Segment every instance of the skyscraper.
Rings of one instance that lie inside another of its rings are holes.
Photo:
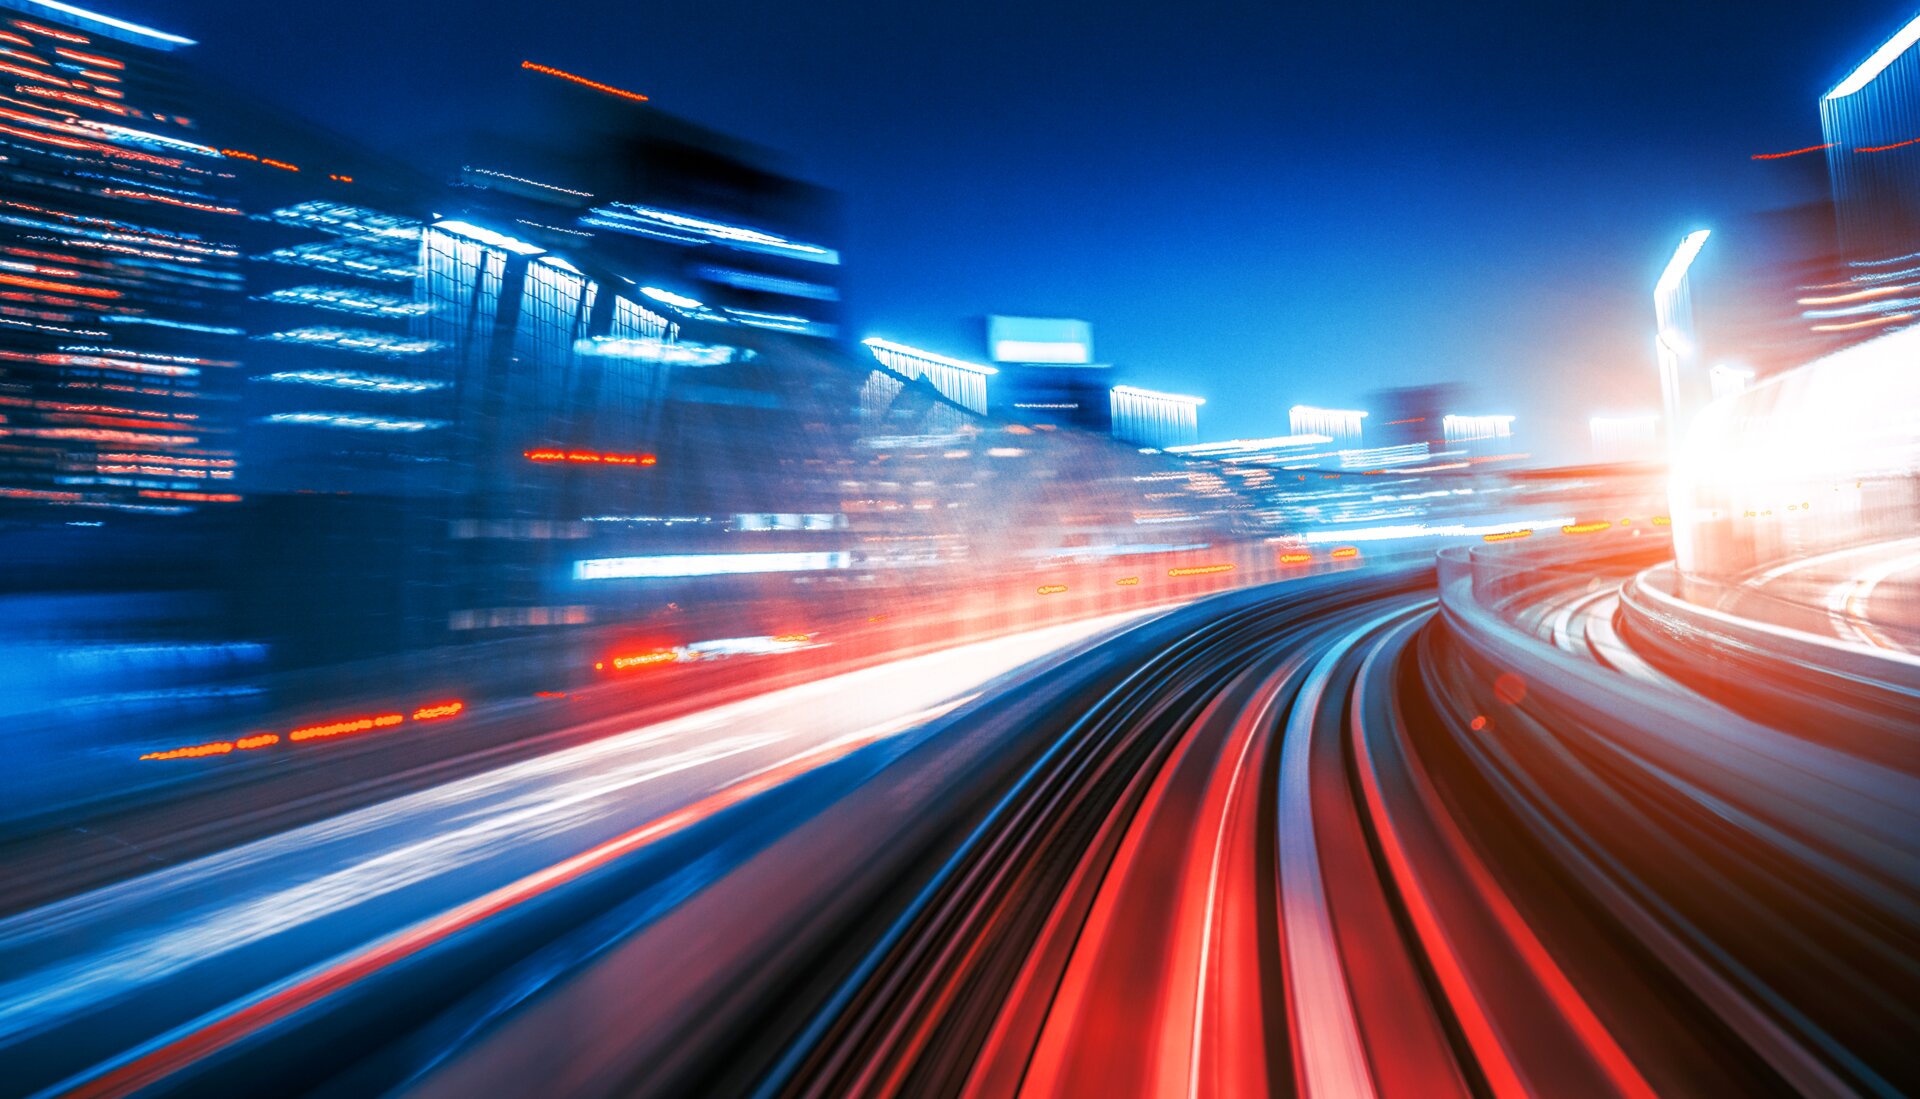
[[[232,199],[221,153],[201,139],[197,111],[187,104],[175,53],[193,43],[176,35],[41,0],[0,0],[0,81],[7,84],[0,120],[0,419],[0,508],[18,518],[63,518],[114,511],[177,514],[236,502],[235,390],[244,344],[236,317],[243,282],[234,235],[244,215]]]
[[[1840,247],[1848,279],[1831,293],[1821,294],[1808,318],[1818,321],[1815,331],[1879,333],[1911,324],[1920,313],[1920,298],[1909,291],[1915,253],[1920,253],[1920,47],[1920,16],[1913,18],[1820,100],[1821,125],[1833,190]]]

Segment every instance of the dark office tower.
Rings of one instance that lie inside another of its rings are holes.
[[[506,231],[552,251],[576,253],[588,245],[614,269],[647,272],[654,287],[705,305],[709,318],[728,325],[831,339],[839,332],[841,299],[837,204],[830,193],[782,171],[774,154],[675,117],[637,93],[529,60],[515,75],[511,107],[458,147],[453,208],[497,219]]]
[[[113,511],[175,515],[237,503],[234,390],[245,341],[235,319],[242,282],[234,234],[243,214],[231,199],[222,156],[199,134],[199,112],[185,100],[177,51],[193,44],[184,38],[61,4],[0,0],[0,264],[0,512],[19,520],[97,521]]]
[[[1001,373],[993,387],[991,410],[996,416],[1020,421],[1068,426],[1104,433],[1113,429],[1112,366],[1094,362],[1090,325],[1082,320],[997,315],[986,318],[988,354]]]
[[[1910,325],[1920,313],[1920,297],[1903,291],[1920,259],[1920,161],[1920,47],[1920,17],[1915,17],[1820,100],[1821,120],[1836,209],[1840,248],[1849,275],[1844,285],[1821,295],[1807,315],[1818,332],[1866,331],[1875,334]]]

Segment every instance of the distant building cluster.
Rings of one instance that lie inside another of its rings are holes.
[[[1188,499],[1188,480],[1140,452],[1194,441],[1199,400],[1113,385],[1083,322],[996,317],[983,363],[876,339],[842,346],[842,264],[833,196],[771,167],[763,152],[663,113],[642,94],[534,61],[509,74],[518,125],[491,118],[419,164],[383,157],[210,80],[187,38],[51,0],[0,0],[7,119],[0,122],[0,537],[10,549],[0,611],[23,632],[74,628],[115,643],[162,636],[286,669],[487,645],[493,687],[543,689],[619,634],[731,637],[792,634],[778,592],[884,619],[885,592],[941,567],[952,585],[1062,553],[1111,559],[1214,544],[1219,505]],[[183,668],[156,666],[139,706],[199,705],[208,695]],[[67,692],[115,699],[95,683]]]

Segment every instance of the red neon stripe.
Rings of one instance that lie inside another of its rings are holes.
[[[1637,1099],[1657,1099],[1654,1091],[1554,960],[1438,802],[1438,796],[1417,764],[1408,758],[1405,770],[1421,801],[1428,807],[1435,837],[1448,850],[1516,952],[1619,1094]],[[1496,1096],[1531,1094],[1521,1080],[1429,898],[1404,847],[1370,753],[1355,721],[1355,751],[1367,812],[1373,820],[1398,891],[1479,1064]]]
[[[1920,137],[1887,145],[1868,147],[1860,147],[1855,149],[1855,153],[1871,153],[1890,150],[1920,143]]]
[[[1827,143],[1784,152],[1764,154],[1754,154],[1749,158],[1755,160],[1768,160],[1792,157],[1833,147],[1834,143]]]
[[[628,91],[555,68],[524,60],[520,66],[524,69],[552,76],[619,97],[638,102],[648,101],[648,96]]]

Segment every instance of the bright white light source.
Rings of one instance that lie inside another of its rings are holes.
[[[1823,98],[1829,101],[1846,97],[1863,89],[1882,73],[1896,58],[1920,41],[1920,16],[1916,16],[1855,70]]]
[[[695,299],[659,288],[648,286],[639,287],[641,294],[651,299],[677,308],[690,310],[702,308],[702,303]]]
[[[580,560],[574,564],[574,577],[578,580],[637,578],[660,578],[833,570],[851,568],[851,554],[846,551],[817,552],[723,553],[643,556]]]
[[[1656,296],[1671,294],[1676,290],[1711,234],[1710,230],[1702,229],[1694,231],[1684,238],[1658,280],[1655,290]]]
[[[86,10],[55,0],[23,0],[28,4],[73,16],[164,43],[168,46],[190,46],[196,44],[193,40]]]
[[[877,351],[886,351],[977,374],[988,375],[998,374],[998,370],[993,367],[957,359],[875,337],[864,339],[862,344]]]
[[[1121,385],[1112,388],[1114,393],[1135,396],[1150,399],[1198,406],[1206,404],[1204,399],[1191,396],[1160,392],[1131,386]]]
[[[496,231],[458,220],[447,220],[435,223],[434,229],[500,248],[521,255],[538,255],[546,252],[543,248]]]

